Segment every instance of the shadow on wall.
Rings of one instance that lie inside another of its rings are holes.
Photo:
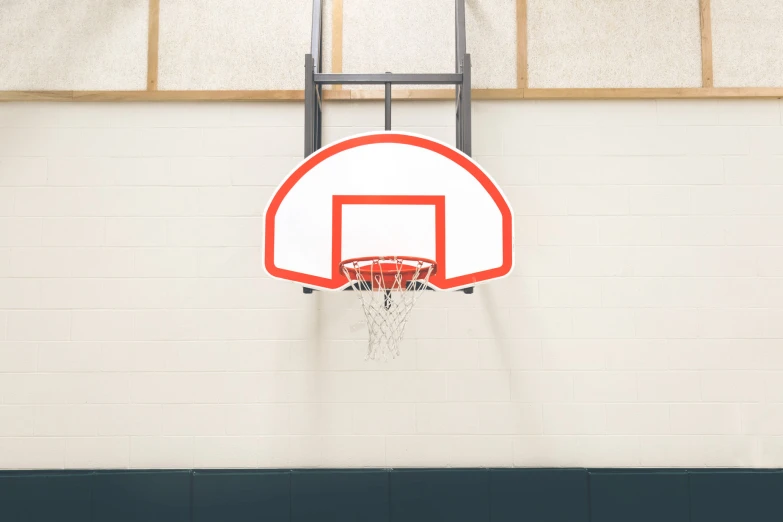
[[[511,371],[512,367],[511,342],[509,333],[505,326],[500,320],[502,316],[495,295],[494,285],[482,285],[477,291],[481,300],[484,310],[485,316],[489,318],[489,323],[492,335],[491,338],[494,342],[492,348],[497,351],[502,369]]]
[[[289,434],[299,430],[299,435],[317,435],[325,433],[328,423],[326,405],[322,398],[325,394],[323,372],[327,369],[328,357],[325,339],[325,298],[322,292],[315,292],[306,297],[308,302],[306,321],[302,326],[307,328],[306,343],[299,349],[305,352],[291,353],[290,357],[308,357],[310,372],[302,374],[302,378],[287,379],[286,384],[299,388],[295,390],[284,390],[291,393],[291,396],[301,398],[299,404],[290,405],[292,409],[304,408],[302,412],[288,412],[296,419],[289,418],[289,422],[304,420],[304,424],[297,427],[290,425]],[[298,454],[317,459],[324,453],[322,437],[297,437],[301,444]]]

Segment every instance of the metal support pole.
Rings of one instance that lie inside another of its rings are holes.
[[[312,22],[311,43],[311,55],[314,59],[314,63],[317,68],[317,72],[320,72],[321,58],[322,30],[322,0],[313,0]]]
[[[460,73],[460,67],[461,57],[459,53],[459,31],[460,33],[459,24],[459,6],[460,0],[455,0],[455,25],[454,23],[455,31],[455,72]]]
[[[392,114],[391,110],[392,98],[392,83],[385,83],[385,131],[391,131],[391,120]]]
[[[461,116],[462,98],[461,85],[457,85],[455,90],[456,94],[456,108],[455,112],[456,116],[456,124],[455,128],[456,132],[456,136],[455,145],[458,150],[462,150],[462,131]]]
[[[304,131],[305,135],[304,146],[304,158],[309,157],[316,149],[316,126],[318,122],[316,118],[316,114],[317,104],[314,79],[314,62],[312,54],[307,54],[305,58],[305,98],[304,103],[305,114]]]
[[[466,29],[465,6],[465,0],[456,0],[456,47],[456,64],[457,72],[459,72],[459,68],[466,53]]]
[[[322,63],[322,23],[323,17],[322,0],[313,0],[311,43],[311,51],[306,59],[305,84],[305,158],[320,148],[321,144],[322,113],[321,108],[322,88],[314,82],[315,74],[321,71]]]
[[[465,54],[463,62],[463,82],[460,88],[461,97],[460,110],[461,144],[461,151],[470,157],[472,154],[472,131],[471,80],[471,58],[469,54]]]
[[[322,97],[323,95],[322,86],[316,85],[314,89],[315,93],[314,100],[314,106],[315,120],[316,122],[314,132],[314,152],[320,149],[322,145],[321,141],[322,135]]]
[[[466,134],[465,130],[466,116],[469,124],[470,86],[470,77],[465,78],[466,52],[466,33],[465,10],[465,0],[455,0],[455,65],[456,73],[461,76],[462,81],[456,85],[455,93],[456,97],[456,147],[465,153],[466,141]],[[468,91],[467,100],[467,108],[465,103],[466,99],[465,94],[466,89]],[[469,136],[467,136],[467,145],[469,150]]]

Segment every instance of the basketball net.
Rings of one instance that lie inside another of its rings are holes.
[[[363,258],[344,261],[340,264],[341,270],[348,280],[353,282],[364,312],[369,333],[367,359],[373,360],[395,358],[400,354],[399,348],[410,313],[419,297],[427,287],[430,276],[435,272],[436,266],[433,261],[419,258],[406,258],[394,256],[390,257]]]

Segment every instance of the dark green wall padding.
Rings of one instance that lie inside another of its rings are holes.
[[[523,469],[275,470],[226,470],[0,471],[0,522],[23,522],[431,522],[436,521],[465,522],[783,522],[783,470],[751,469]]]

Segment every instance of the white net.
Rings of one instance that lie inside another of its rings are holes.
[[[359,297],[366,319],[369,335],[367,358],[372,360],[394,358],[399,355],[399,348],[410,313],[422,292],[427,288],[430,275],[435,271],[435,263],[429,260],[397,257],[379,257],[344,261],[340,266],[345,276],[354,283],[354,288]]]

